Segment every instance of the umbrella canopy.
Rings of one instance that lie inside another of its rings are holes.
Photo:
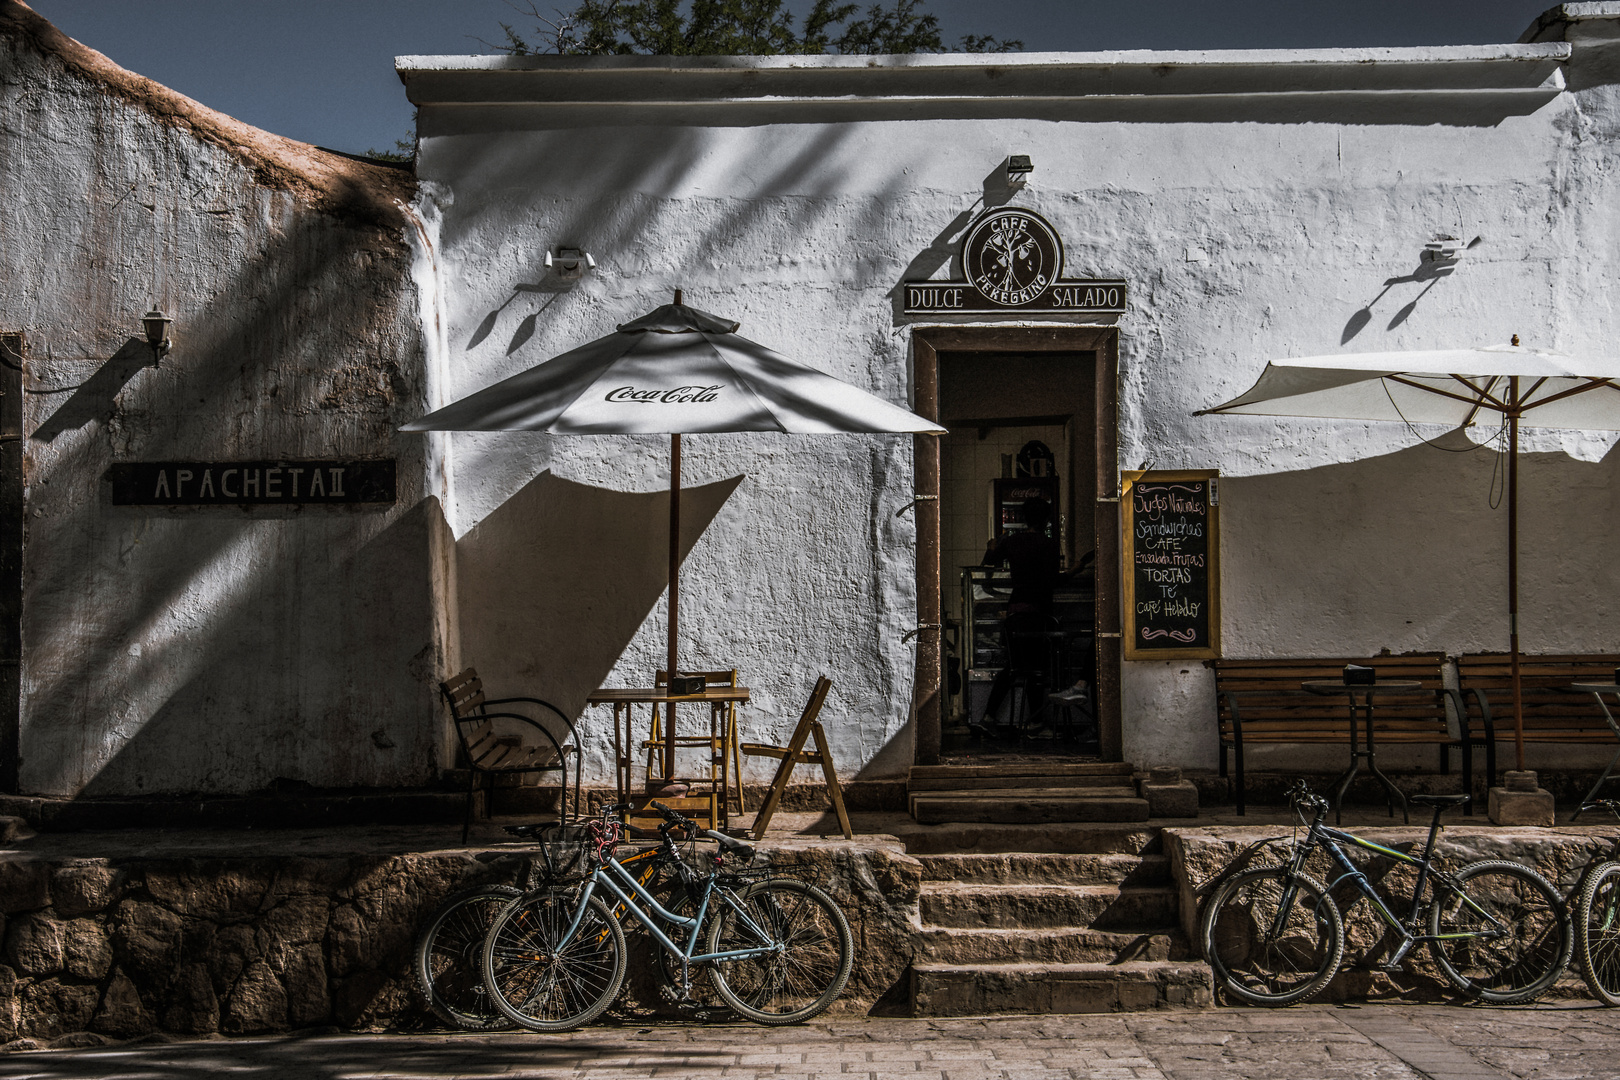
[[[1253,388],[1239,397],[1196,414],[1237,414],[1397,421],[1462,426],[1473,423],[1481,412],[1499,414],[1508,426],[1509,628],[1517,769],[1524,769],[1523,726],[1517,619],[1517,480],[1518,428],[1522,419],[1531,426],[1620,431],[1620,359],[1578,359],[1551,351],[1521,347],[1517,335],[1510,344],[1463,349],[1328,355],[1270,361]]]
[[[527,431],[560,434],[671,434],[668,672],[677,672],[681,433],[758,432],[943,434],[941,426],[858,388],[790,360],[736,333],[741,324],[684,305],[677,289],[674,302],[618,327],[617,331],[526,370],[401,427],[405,431]],[[672,704],[665,729],[663,776],[674,777],[675,721]]]
[[[736,333],[740,324],[676,303],[619,326],[617,331],[493,385],[404,426],[401,430],[530,431],[570,434],[716,433],[757,431],[803,433],[940,433],[936,424],[851,385],[797,363]]]

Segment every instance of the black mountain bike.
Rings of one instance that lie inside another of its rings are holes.
[[[1554,886],[1535,870],[1507,860],[1483,860],[1449,873],[1431,860],[1443,810],[1465,804],[1467,795],[1414,795],[1408,801],[1434,807],[1434,816],[1422,854],[1413,856],[1324,825],[1329,804],[1300,781],[1288,794],[1296,812],[1315,809],[1306,838],[1295,845],[1287,864],[1258,867],[1233,874],[1213,894],[1202,916],[1200,942],[1220,984],[1234,998],[1260,1006],[1285,1006],[1310,999],[1330,982],[1344,959],[1344,918],[1330,893],[1346,882],[1358,892],[1350,908],[1364,898],[1398,941],[1381,968],[1395,971],[1415,944],[1426,944],[1446,979],[1466,994],[1490,1003],[1517,1004],[1532,1001],[1550,988],[1569,962],[1573,937],[1568,909]],[[1416,868],[1417,880],[1405,916],[1397,916],[1341,846],[1348,844]],[[1328,853],[1338,875],[1326,886],[1303,870],[1307,858],[1319,848]],[[1426,906],[1423,897],[1430,888],[1435,896]]]

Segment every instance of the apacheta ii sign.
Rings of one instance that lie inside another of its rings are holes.
[[[109,471],[113,505],[200,505],[393,503],[396,498],[396,462],[391,459],[363,461],[144,462],[114,464]]]
[[[1028,210],[1005,207],[986,211],[970,225],[961,243],[960,260],[965,280],[904,282],[906,314],[991,314],[1011,311],[1076,314],[1123,314],[1127,290],[1123,279],[1063,279],[1063,247],[1055,230],[1043,217]]]

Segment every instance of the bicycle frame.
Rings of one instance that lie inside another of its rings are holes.
[[[666,909],[610,854],[603,863],[592,872],[580,894],[571,924],[554,947],[558,952],[572,942],[582,923],[589,901],[599,887],[612,894],[623,908],[640,922],[663,948],[680,957],[685,964],[743,959],[780,952],[784,948],[779,941],[769,945],[696,955],[698,933],[712,898],[716,895],[717,879],[713,874],[703,879],[703,888],[696,915],[691,917],[678,915]],[[720,891],[719,897],[755,933],[766,941],[772,937],[762,928],[726,892]],[[654,918],[689,931],[685,947],[675,944],[656,923]],[[637,904],[636,899],[651,909],[651,915]]]
[[[1300,873],[1311,851],[1318,847],[1325,849],[1337,864],[1342,873],[1326,884],[1329,893],[1343,883],[1350,882],[1387,926],[1401,934],[1403,942],[1385,964],[1392,966],[1399,963],[1416,943],[1471,938],[1497,938],[1511,934],[1512,930],[1474,901],[1450,875],[1433,865],[1431,856],[1440,828],[1439,812],[1435,816],[1421,855],[1413,856],[1323,824],[1327,805],[1319,806],[1306,838],[1295,850],[1289,869],[1291,877]],[[1406,921],[1400,920],[1385,903],[1366,874],[1352,863],[1344,849],[1345,843],[1417,868],[1417,879]],[[1452,889],[1460,899],[1490,923],[1489,928],[1476,932],[1431,935],[1418,932],[1418,916],[1423,909],[1425,888],[1431,875]],[[1290,884],[1271,930],[1273,936],[1281,933],[1281,922],[1293,902],[1296,887]]]

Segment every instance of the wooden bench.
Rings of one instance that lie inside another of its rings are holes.
[[[1619,737],[1591,693],[1569,691],[1572,682],[1611,683],[1620,664],[1620,654],[1577,654],[1521,656],[1520,663],[1524,739],[1526,743],[1614,745]],[[1459,681],[1467,713],[1462,714],[1474,741],[1486,745],[1486,768],[1492,784],[1496,784],[1495,743],[1515,740],[1511,682],[1511,656],[1506,653],[1468,654],[1458,658]],[[1616,763],[1612,760],[1585,802],[1590,800]]]
[[[1472,791],[1472,765],[1466,726],[1449,722],[1445,703],[1449,698],[1460,716],[1455,693],[1444,686],[1444,653],[1428,653],[1364,658],[1303,658],[1219,659],[1204,661],[1215,672],[1221,777],[1228,778],[1229,753],[1235,766],[1232,783],[1237,814],[1245,814],[1244,747],[1259,744],[1324,744],[1349,746],[1351,740],[1350,713],[1346,698],[1311,694],[1301,688],[1305,680],[1340,680],[1347,663],[1375,668],[1379,680],[1418,681],[1422,688],[1414,693],[1377,695],[1373,726],[1375,745],[1438,745],[1441,772],[1449,772],[1449,751],[1453,746],[1461,749],[1463,790]]]

